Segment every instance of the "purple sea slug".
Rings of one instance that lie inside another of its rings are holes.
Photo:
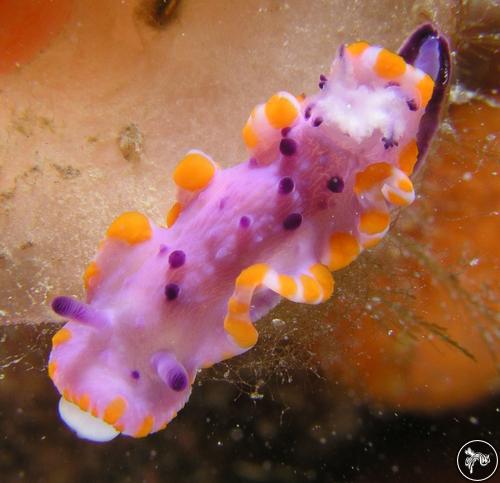
[[[54,336],[48,368],[49,374],[62,397],[59,406],[61,418],[82,438],[106,442],[120,433],[140,438],[164,428],[187,402],[198,370],[248,351],[259,339],[254,323],[284,298],[314,305],[330,298],[335,284],[331,273],[349,265],[363,250],[376,246],[389,229],[392,210],[410,204],[416,198],[410,176],[423,160],[437,127],[450,76],[450,60],[447,40],[427,23],[416,30],[396,53],[362,42],[340,47],[329,74],[320,76],[319,93],[308,98],[279,92],[253,110],[243,130],[243,139],[250,152],[250,160],[221,171],[210,157],[199,151],[190,151],[176,167],[172,177],[178,188],[177,200],[167,215],[167,227],[159,227],[139,212],[125,212],[112,223],[95,259],[85,271],[86,304],[64,295],[53,300],[53,311],[69,320]]]

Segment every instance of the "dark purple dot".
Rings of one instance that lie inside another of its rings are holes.
[[[186,387],[188,382],[186,376],[183,372],[179,371],[173,371],[169,374],[168,383],[169,387],[173,390],[178,392],[184,390]]]
[[[323,120],[321,117],[318,117],[313,120],[313,126],[316,127],[320,126],[322,124]]]
[[[327,81],[327,77],[323,74],[321,74],[320,77],[320,81],[324,81],[325,82]]]
[[[165,255],[168,251],[168,246],[164,244],[161,244],[159,248],[158,256],[159,255]]]
[[[344,187],[344,181],[338,176],[334,176],[329,179],[327,183],[327,188],[331,191],[335,193],[340,193],[343,191]]]
[[[395,146],[398,146],[398,142],[391,138],[382,137],[381,140],[384,145],[384,149],[389,149]]]
[[[278,190],[280,194],[288,194],[292,192],[294,188],[294,182],[292,178],[288,177],[285,177],[280,180],[279,184],[279,188]]]
[[[219,204],[219,210],[223,210],[225,207],[227,201],[227,197],[223,197],[225,198],[220,199]]]
[[[416,111],[417,109],[417,105],[415,100],[413,99],[411,99],[407,101],[407,105],[410,111]]]
[[[287,216],[283,222],[283,225],[284,229],[289,230],[294,230],[296,229],[301,225],[302,221],[302,215],[298,213],[292,213]]]
[[[174,283],[170,283],[165,286],[165,294],[166,298],[170,301],[175,300],[178,296],[180,291],[180,287],[176,284]]]
[[[131,371],[131,374],[130,374],[132,378],[138,380],[140,378],[140,374],[139,371],[135,370]]]
[[[392,81],[388,82],[385,86],[385,88],[395,87],[399,87],[401,85],[397,82]]]
[[[310,105],[305,109],[305,111],[304,115],[305,119],[309,119],[311,117],[312,107],[314,106]]]
[[[239,224],[241,228],[247,228],[249,227],[251,223],[251,218],[245,215],[240,218]]]
[[[170,254],[169,259],[169,263],[172,269],[173,268],[178,268],[184,265],[186,257],[184,252],[181,250],[175,250]]]
[[[286,137],[290,132],[292,128],[290,127],[284,127],[281,131],[281,133],[282,137]]]
[[[250,168],[257,168],[259,165],[258,160],[254,158],[253,157],[249,159],[248,164]]]
[[[281,153],[286,156],[291,156],[295,154],[297,149],[297,143],[293,139],[287,138],[285,138],[281,140],[279,147]]]
[[[320,83],[319,81],[318,87],[321,89],[323,89],[326,84],[326,82],[325,81],[321,81]]]

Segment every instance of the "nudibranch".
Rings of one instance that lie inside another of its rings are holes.
[[[167,214],[166,227],[157,225],[138,212],[125,212],[111,224],[95,258],[84,272],[86,303],[64,296],[53,299],[53,311],[69,320],[53,337],[48,371],[61,396],[59,407],[60,416],[80,437],[104,442],[121,433],[138,438],[163,429],[186,403],[198,370],[247,351],[257,343],[258,335],[254,323],[282,299],[318,305],[330,297],[334,288],[332,273],[353,262],[363,250],[375,247],[389,229],[392,211],[411,204],[416,196],[410,176],[421,165],[437,127],[451,72],[448,41],[428,23],[415,30],[397,54],[361,41],[340,47],[328,76],[321,75],[318,94],[308,97],[279,92],[253,110],[241,133],[250,154],[247,161],[222,171],[209,156],[200,151],[190,151],[176,166],[172,178],[178,188],[177,199]]]

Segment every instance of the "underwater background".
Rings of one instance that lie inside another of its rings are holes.
[[[499,84],[500,8],[496,1],[429,1],[217,0],[73,0],[3,0],[0,9],[0,481],[74,482],[303,482],[463,481],[454,462],[459,448],[470,439],[484,439],[500,450],[499,343],[498,254],[500,194],[498,167],[500,148]],[[57,416],[58,394],[46,374],[46,364],[51,338],[61,323],[50,311],[50,300],[58,293],[82,296],[81,276],[107,226],[122,210],[140,210],[161,223],[175,193],[169,174],[183,153],[194,146],[210,153],[226,168],[246,158],[240,132],[250,108],[276,91],[315,92],[319,73],[326,71],[339,44],[361,39],[395,49],[418,24],[431,20],[451,41],[454,65],[450,102],[438,136],[415,183],[419,198],[401,213],[384,242],[336,275],[336,292],[329,302],[315,308],[284,302],[258,323],[260,343],[246,354],[201,372],[189,402],[167,429],[142,440],[122,437],[102,445],[77,439]]]

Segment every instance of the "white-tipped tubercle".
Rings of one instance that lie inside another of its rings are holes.
[[[120,434],[114,427],[100,419],[81,409],[76,405],[68,401],[62,396],[59,402],[59,413],[63,421],[81,438],[97,442],[106,442],[111,440]]]

